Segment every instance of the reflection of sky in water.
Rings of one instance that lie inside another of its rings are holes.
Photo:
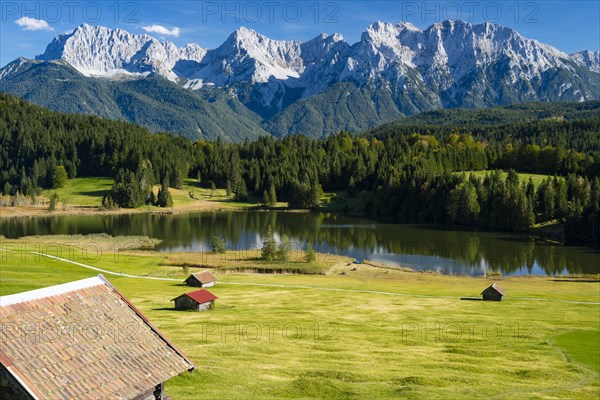
[[[186,244],[180,244],[167,241],[158,246],[157,250],[163,252],[193,252],[210,251],[211,248],[210,243],[211,237],[207,237],[205,238],[195,238]],[[233,241],[227,238],[225,240],[227,249],[232,250],[238,250],[257,249],[261,248],[264,239],[256,232],[249,232],[246,230],[241,230],[239,233],[239,240]],[[281,236],[277,233],[275,231],[273,235],[276,241],[281,241]]]
[[[403,254],[389,254],[372,254],[369,259],[375,263],[398,268],[408,267],[414,270],[420,270],[435,271],[440,273],[479,276],[493,271],[493,269],[485,260],[481,260],[479,264],[464,263],[457,260],[434,256]],[[510,274],[515,276],[532,275],[547,275],[546,271],[544,271],[536,261],[534,263],[530,273],[527,267],[522,267]],[[566,266],[559,274],[569,274]]]
[[[313,243],[313,248],[318,252],[347,256],[362,261],[368,260],[377,264],[400,268],[408,268],[419,271],[434,271],[439,273],[450,274],[478,276],[484,275],[495,270],[485,259],[481,258],[477,262],[469,263],[451,258],[447,258],[435,255],[409,254],[401,254],[391,253],[381,245],[371,249],[352,245],[345,248],[334,247],[325,242]],[[226,240],[227,248],[231,250],[258,250],[262,247],[263,239],[259,233],[241,230],[239,234],[239,241]],[[159,250],[165,252],[195,252],[210,251],[209,237],[204,240],[193,240],[187,245],[170,243],[162,246]],[[525,265],[509,274],[519,276],[526,275],[547,275],[546,271],[540,266],[538,262],[534,261],[530,271]],[[292,250],[299,249],[306,249],[306,241],[296,238],[288,238],[292,244]],[[284,238],[275,231],[273,237],[279,242]],[[556,274],[568,274],[568,270],[565,266],[562,271]],[[326,225],[330,228],[343,228],[343,226]],[[368,229],[375,226],[364,225]],[[351,227],[364,227],[356,225]]]

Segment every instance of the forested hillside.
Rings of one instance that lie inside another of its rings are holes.
[[[499,107],[472,109],[447,109],[425,112],[400,119],[395,122],[374,129],[374,131],[386,130],[405,125],[426,124],[431,125],[464,126],[477,127],[495,125],[503,125],[541,120],[569,120],[589,118],[598,118],[600,111],[600,101],[589,101],[587,102],[570,102],[548,103],[537,102],[517,104]]]
[[[187,90],[159,76],[154,76],[141,80],[132,79],[114,80],[95,79],[83,76],[72,67],[61,61],[44,62],[43,61],[27,62],[18,75],[18,79],[2,79],[0,92],[7,92],[33,103],[43,105],[56,111],[85,114],[132,122],[143,126],[154,132],[164,131],[193,138],[218,139],[230,142],[237,142],[268,134],[260,125],[259,117],[235,99],[224,95],[214,96],[206,92],[204,97],[198,92]]]
[[[124,207],[134,207],[150,200],[148,186],[157,182],[180,188],[185,177],[194,177],[207,186],[229,187],[241,199],[250,192],[264,197],[267,204],[275,197],[299,208],[318,207],[322,192],[345,192],[348,197],[360,197],[364,212],[374,217],[407,222],[427,222],[457,224],[511,231],[527,231],[536,223],[560,220],[566,221],[568,241],[597,241],[600,224],[600,118],[592,113],[584,119],[554,119],[494,126],[460,127],[418,124],[389,126],[367,134],[355,136],[343,132],[323,139],[313,139],[303,136],[291,136],[280,139],[265,137],[239,144],[200,141],[164,134],[155,134],[132,124],[86,116],[55,113],[6,95],[0,95],[0,185],[5,195],[36,195],[42,188],[57,187],[65,170],[69,178],[77,176],[110,176],[117,177],[111,200]],[[498,171],[483,178],[459,173],[463,171],[502,169],[561,176],[548,178],[538,187],[531,181],[520,181],[516,173],[510,173],[505,179]]]

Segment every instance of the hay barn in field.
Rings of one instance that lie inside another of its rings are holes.
[[[9,400],[38,399],[42,400],[71,399],[115,399],[164,400],[164,382],[183,372],[194,370],[194,364],[149,321],[144,315],[101,275],[96,277],[17,294],[0,297],[0,319],[3,325],[0,355],[0,398]]]
[[[505,295],[505,291],[501,288],[495,283],[493,283],[481,293],[484,301],[501,301]]]
[[[219,298],[207,290],[202,289],[196,291],[183,294],[171,300],[175,302],[175,309],[180,310],[188,310],[203,311],[211,308],[214,304],[214,301]]]
[[[216,276],[208,271],[204,271],[197,273],[191,274],[184,282],[186,285],[196,287],[203,287],[205,288],[214,286],[216,283]]]

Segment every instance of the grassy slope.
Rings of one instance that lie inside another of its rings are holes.
[[[54,193],[58,194],[60,202],[66,201],[68,205],[91,206],[100,206],[103,194],[110,190],[113,184],[113,178],[97,177],[90,177],[86,178],[77,178],[68,180],[63,188],[45,190],[42,194],[49,199]]]
[[[543,180],[553,176],[547,175],[536,174],[522,173],[518,173],[520,183],[521,182],[528,182],[531,177],[535,186],[538,187],[542,182]],[[483,179],[493,171],[484,170],[480,171],[475,171],[465,172],[468,176],[473,175],[482,179]],[[505,179],[508,174],[507,172],[502,172],[502,178]],[[457,172],[458,175],[463,172]]]
[[[44,190],[42,195],[48,198],[54,193],[57,193],[61,202],[66,201],[69,206],[77,206],[96,207],[100,206],[102,197],[106,192],[110,191],[114,181],[113,178],[101,177],[86,177],[80,178],[70,179],[63,188]],[[235,202],[231,196],[226,196],[225,189],[217,189],[211,198],[211,190],[206,188],[200,188],[194,179],[185,179],[183,189],[178,189],[170,188],[174,206],[175,209],[192,205],[199,200],[210,201],[216,203],[227,203],[227,205],[237,207],[245,207],[255,205],[254,199],[250,199],[247,203]],[[145,206],[144,209],[158,209],[157,207]],[[159,185],[154,187],[155,194],[158,194]],[[189,194],[193,190],[195,198],[191,198]]]
[[[177,283],[108,276],[160,329],[197,363],[199,370],[173,379],[167,383],[167,393],[178,399],[231,398],[386,398],[401,396],[411,398],[480,398],[495,395],[512,398],[597,398],[600,393],[599,374],[567,360],[549,339],[565,333],[595,330],[600,323],[600,305],[568,303],[559,300],[600,301],[600,283],[552,280],[548,278],[504,278],[500,283],[509,293],[503,303],[458,300],[460,296],[476,296],[491,281],[481,278],[457,277],[390,271],[359,266],[357,272],[340,266],[328,276],[220,274],[220,284],[211,290],[220,297],[215,310],[204,313],[171,311],[169,300],[187,289]],[[62,262],[6,254],[2,261],[0,278],[2,295],[92,276],[95,272]],[[76,250],[73,256],[78,261],[118,272],[167,276],[183,279],[183,270],[163,265],[166,255],[139,253],[133,255],[108,253],[85,258]],[[271,286],[252,286],[262,283],[330,288],[377,290],[402,294],[393,295]],[[558,339],[557,344],[569,354],[569,343],[577,345],[581,337],[568,336],[566,340]],[[588,358],[598,359],[597,349],[587,347]]]

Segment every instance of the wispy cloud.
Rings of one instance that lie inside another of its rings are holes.
[[[142,29],[150,33],[155,33],[164,36],[170,36],[179,37],[180,33],[180,28],[178,27],[174,27],[171,29],[169,29],[163,26],[154,24],[156,25],[143,26]]]
[[[45,20],[40,20],[32,18],[26,17],[21,18],[16,20],[15,23],[24,30],[33,31],[41,30],[50,31],[55,31]]]

